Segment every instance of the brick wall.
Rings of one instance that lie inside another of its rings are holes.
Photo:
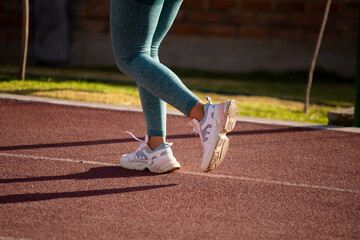
[[[317,36],[326,4],[326,0],[210,0],[184,0],[181,8],[170,34],[185,36],[219,37],[232,38],[286,39],[303,41],[306,40],[313,41]],[[360,6],[360,0],[333,0],[331,9],[325,34],[325,38],[332,40],[352,40],[356,39],[358,13]],[[77,29],[93,32],[109,33],[109,0],[84,0],[80,1],[72,1],[71,6],[71,17]]]
[[[301,43],[315,44],[327,0],[198,0],[184,0],[182,7],[169,34],[170,38],[193,38],[212,39],[251,40],[261,40],[264,46],[267,42],[282,41]],[[87,54],[92,48],[91,44],[96,44],[100,43],[104,46],[110,46],[109,10],[110,0],[79,0],[73,1],[69,0],[69,12],[71,44],[76,49],[83,43],[88,43],[88,48],[81,50],[84,52],[69,54],[75,58],[81,56],[85,59]],[[324,37],[325,44],[333,43],[346,45],[356,49],[358,16],[360,5],[360,0],[333,0],[330,15]],[[0,63],[16,60],[19,53],[18,49],[21,38],[21,13],[22,0],[6,0],[0,2],[0,47],[3,53],[0,57]],[[36,16],[33,7],[35,0],[30,0],[31,13],[30,20],[30,61],[31,59],[31,43],[33,39],[34,28],[32,19]],[[88,56],[86,61],[69,59],[70,64],[98,64],[95,58],[93,62]],[[102,47],[108,52],[108,61],[113,63],[111,48]]]
[[[285,39],[303,41],[314,41],[317,37],[326,4],[326,0],[309,0],[305,1],[301,0],[195,0],[187,1],[185,0],[181,10],[171,33],[175,35],[192,35],[206,37],[245,38],[258,39]],[[352,40],[356,39],[358,13],[360,4],[359,0],[334,0],[332,5],[325,34],[325,38],[331,40]]]
[[[22,15],[22,1],[18,0],[14,1],[10,1],[9,0],[5,1],[1,1],[0,4],[0,40],[15,41],[17,42],[21,40]]]
[[[76,1],[70,1],[70,19],[72,23],[73,31],[84,31],[92,33],[110,34],[109,16],[110,0],[80,0]]]

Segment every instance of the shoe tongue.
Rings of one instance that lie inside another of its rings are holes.
[[[194,118],[193,120],[192,118],[192,120],[188,122],[188,126],[189,125],[193,127],[198,125],[199,123],[199,121],[198,120]]]
[[[150,137],[146,134],[144,142],[147,144],[148,144],[149,138]]]
[[[153,152],[158,150],[170,147],[174,144],[172,143],[170,143],[166,142],[162,144],[155,149],[154,148]]]

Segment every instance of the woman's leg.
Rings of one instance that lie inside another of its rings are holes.
[[[147,134],[150,135],[148,144],[150,148],[154,149],[166,141],[166,103],[162,100],[152,94],[144,88],[138,85],[139,92],[144,114],[146,120],[147,126]],[[159,47],[162,41],[171,27],[175,19],[181,5],[182,0],[165,0],[154,35],[152,40],[151,51],[150,53],[151,57],[160,62],[158,54]]]
[[[152,57],[150,55],[155,32],[160,23],[159,21],[163,8],[168,0],[112,0],[111,5],[111,33],[114,53],[117,64],[122,71],[137,81],[138,85],[145,89],[155,96],[170,104],[188,116],[193,107],[200,101],[181,81],[172,71]],[[175,0],[170,0],[174,5]]]
[[[166,132],[166,103],[162,100],[152,94],[144,88],[140,86],[138,86],[139,93],[143,111],[146,123],[147,130],[147,134],[149,137],[148,146],[152,149],[156,149],[160,145],[165,142]]]
[[[235,126],[237,114],[237,109],[236,102],[232,100],[224,102],[220,104],[211,104],[211,100],[204,108],[204,114],[202,110],[203,104],[181,81],[174,73],[156,59],[155,53],[158,47],[154,38],[156,30],[163,23],[170,26],[169,22],[164,22],[159,21],[166,2],[174,4],[177,0],[111,0],[111,32],[114,55],[118,66],[123,72],[136,80],[138,85],[146,90],[154,96],[163,100],[172,105],[187,116],[193,118],[190,123],[194,126],[194,131],[199,134],[204,150],[202,165],[203,171],[209,171],[216,167],[225,157],[229,142],[225,134],[232,130]],[[134,154],[126,154],[121,157],[120,165],[128,168],[141,170],[148,168],[154,172],[162,172],[173,171],[179,168],[180,166],[174,157],[170,148],[172,144],[165,144],[153,151],[146,148],[148,140],[145,140]],[[161,111],[161,107],[154,111],[158,116]],[[150,55],[153,47],[153,54],[154,58]],[[200,122],[201,115],[205,115]],[[176,15],[177,9],[172,15]],[[159,45],[162,39],[160,37]]]
[[[162,100],[152,94],[143,87],[139,86],[139,91],[144,113],[146,120],[148,124],[147,129],[147,134],[150,136],[166,136],[166,103]],[[173,23],[181,5],[182,0],[165,0],[161,12],[152,41],[150,54],[152,58],[159,62],[158,50],[160,45]]]
[[[140,86],[139,91],[144,114],[147,124],[147,134],[150,135],[148,144],[150,148],[154,149],[166,141],[166,103],[159,98],[154,96],[144,88]],[[163,40],[170,29],[181,6],[182,0],[165,0],[155,32],[152,42],[150,56],[159,62],[160,62],[158,54],[160,45]],[[158,116],[160,117],[153,117]]]

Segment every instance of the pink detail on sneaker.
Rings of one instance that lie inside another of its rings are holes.
[[[164,161],[156,165],[153,169],[154,172],[157,172],[160,167],[172,161],[171,159]]]
[[[225,103],[222,103],[220,106],[220,112],[221,116],[220,114],[221,118],[222,126],[225,127],[226,119],[224,113],[224,107]]]

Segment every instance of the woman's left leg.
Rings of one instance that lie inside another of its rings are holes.
[[[142,86],[138,85],[139,92],[142,106],[145,118],[146,119],[147,135],[150,136],[148,144],[150,148],[155,148],[165,141],[166,133],[166,103],[162,100],[151,93],[144,88]],[[181,5],[182,0],[165,0],[154,35],[152,40],[150,56],[159,62],[160,62],[158,54],[159,48],[161,44],[167,33],[171,27],[175,19]]]

